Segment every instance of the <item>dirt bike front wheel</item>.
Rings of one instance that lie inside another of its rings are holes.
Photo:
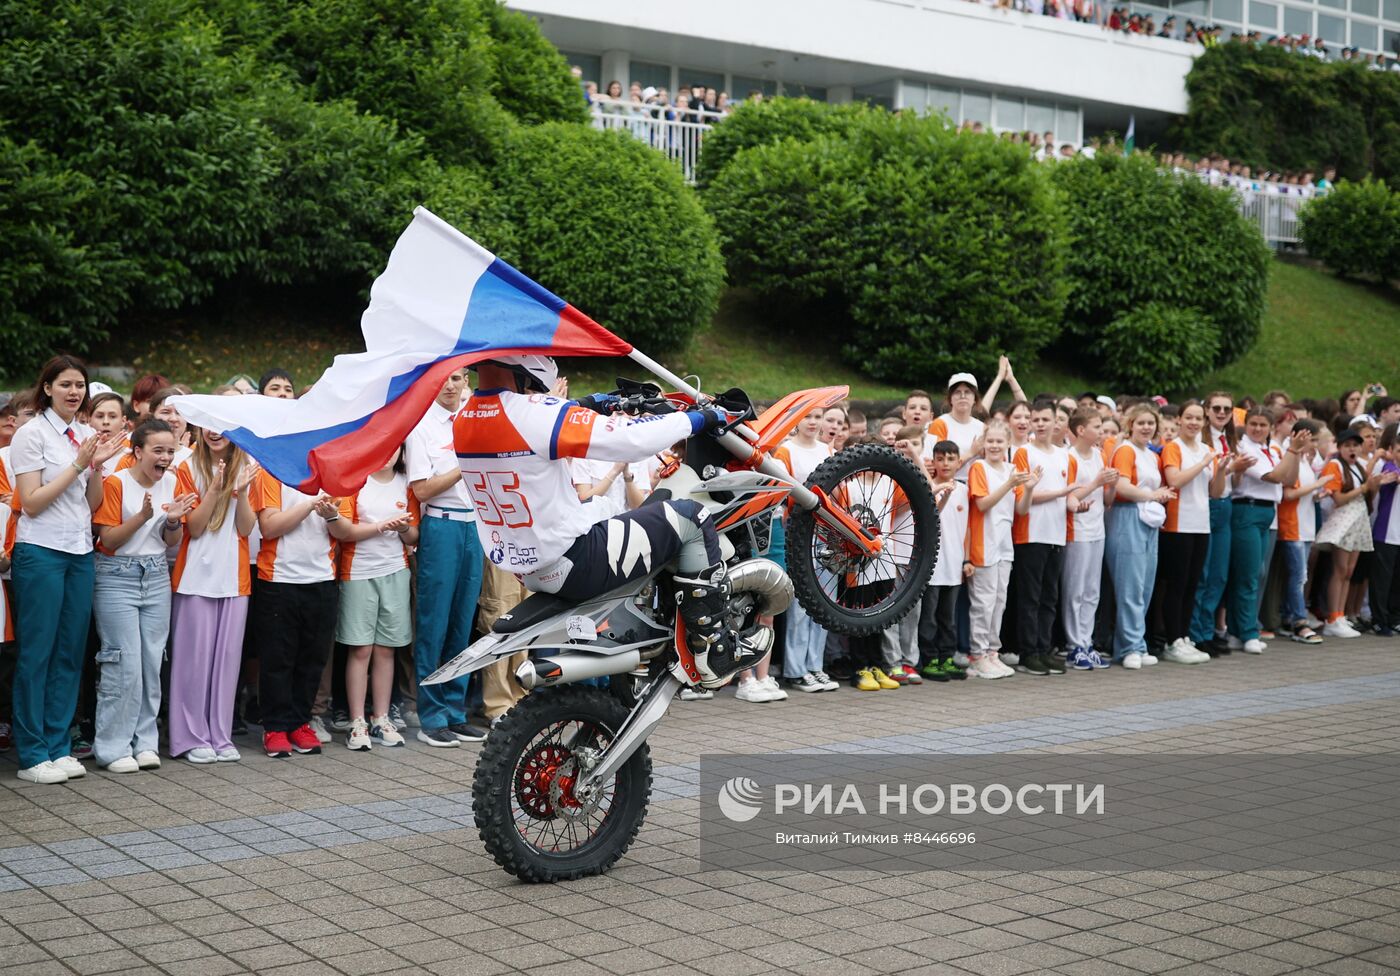
[[[906,457],[887,447],[867,444],[850,447],[821,463],[807,480],[808,487],[819,488],[871,535],[881,540],[880,552],[865,554],[839,532],[832,518],[822,509],[793,511],[787,530],[787,569],[802,608],[823,628],[848,636],[865,636],[879,632],[904,617],[922,595],[938,558],[939,515],[930,484],[924,472]]]
[[[553,882],[606,872],[633,843],[646,814],[651,788],[651,761],[644,743],[600,792],[589,800],[575,795],[574,787],[589,756],[607,747],[629,713],[618,699],[602,688],[571,685],[534,691],[516,704],[490,733],[476,767],[473,784],[473,815],[486,849],[504,870],[526,882]]]

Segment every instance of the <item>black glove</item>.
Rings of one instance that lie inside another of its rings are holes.
[[[604,415],[610,415],[618,409],[622,401],[622,397],[612,393],[597,393],[579,398],[575,401],[578,405]]]

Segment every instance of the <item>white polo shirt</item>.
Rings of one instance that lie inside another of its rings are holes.
[[[15,541],[79,555],[93,551],[92,512],[85,494],[91,472],[86,468],[52,504],[37,516],[31,517],[21,510],[15,532]],[[80,444],[95,433],[93,428],[76,421],[68,426],[51,407],[32,421],[19,428],[11,442],[11,467],[15,477],[35,471],[41,472],[41,485],[50,483],[75,461],[79,450],[68,438],[69,429]]]
[[[410,483],[453,472],[460,476],[446,491],[423,502],[423,515],[432,516],[435,509],[454,509],[466,514],[453,516],[462,521],[475,521],[476,506],[469,495],[465,484],[460,478],[461,468],[455,451],[453,424],[456,415],[434,401],[423,418],[410,434],[404,446],[407,478]]]
[[[1262,480],[1264,475],[1271,473],[1281,458],[1271,446],[1260,444],[1248,436],[1240,437],[1237,450],[1240,455],[1256,458],[1255,463],[1239,475],[1235,476],[1233,496],[1237,498],[1249,498],[1278,503],[1282,498],[1282,485]]]

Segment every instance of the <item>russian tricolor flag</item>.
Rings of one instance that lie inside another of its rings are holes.
[[[421,206],[391,252],[386,270],[373,283],[370,303],[361,320],[366,352],[339,356],[306,394],[296,401],[257,396],[181,396],[172,401],[190,423],[224,433],[280,481],[310,495],[322,490],[337,497],[352,494],[393,455],[430,406],[448,375],[462,366],[499,355],[530,353],[558,356],[626,356],[633,347],[501,260]]]

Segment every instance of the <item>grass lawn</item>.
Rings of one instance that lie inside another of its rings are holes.
[[[1400,295],[1379,286],[1343,281],[1321,270],[1278,260],[1272,266],[1268,309],[1259,342],[1243,359],[1201,379],[1199,392],[1221,389],[1258,396],[1276,386],[1296,397],[1326,397],[1375,380],[1400,389]],[[316,379],[337,353],[359,350],[358,312],[351,304],[329,309],[325,303],[303,296],[253,317],[230,305],[140,327],[141,340],[116,335],[91,361],[132,366],[139,373],[155,371],[206,391],[237,373],[256,375],[274,364],[291,370],[300,385]],[[772,399],[802,387],[847,384],[858,399],[888,400],[902,396],[903,389],[870,380],[844,364],[820,334],[779,333],[769,325],[759,304],[733,291],[724,300],[715,325],[684,352],[661,360],[678,373],[700,375],[703,390],[715,391],[741,385],[756,399]],[[1018,377],[1029,394],[1050,390],[1073,394],[1086,390],[1115,393],[1109,385],[1071,364],[1050,359],[1018,364]],[[565,364],[575,393],[611,389],[616,375],[643,378],[643,371],[625,360],[578,360]],[[938,376],[924,382],[930,390],[940,385]],[[11,378],[8,388],[17,388],[22,378]]]

